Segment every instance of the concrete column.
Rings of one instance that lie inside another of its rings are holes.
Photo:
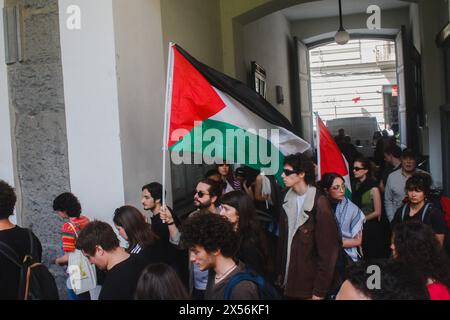
[[[10,109],[13,116],[12,137],[15,146],[14,159],[17,172],[16,189],[22,200],[18,209],[21,225],[32,229],[39,238],[43,246],[43,262],[48,265],[61,253],[61,238],[60,231],[62,220],[53,212],[52,203],[55,196],[70,189],[67,153],[67,146],[62,79],[61,56],[59,37],[58,0],[6,0],[5,5],[9,6],[20,5],[21,15],[23,61],[7,65],[8,77]],[[52,264],[51,268],[56,276],[62,297],[65,291],[64,280],[65,276],[63,269]],[[2,132],[10,131],[1,125]],[[1,93],[0,98],[4,101],[5,96]]]

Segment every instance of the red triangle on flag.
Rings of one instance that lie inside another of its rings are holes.
[[[320,172],[322,176],[326,173],[336,173],[344,177],[349,174],[343,155],[341,151],[323,122],[319,117],[318,119],[320,139]]]
[[[202,121],[207,119],[216,114],[224,108],[225,104],[219,96],[214,90],[210,83],[194,68],[180,52],[174,46],[170,48],[174,53],[173,72],[172,100],[168,144],[169,148],[177,142],[170,139],[174,130],[181,129],[192,130],[195,122]]]

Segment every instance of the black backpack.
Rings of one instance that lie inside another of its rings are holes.
[[[35,253],[35,245],[32,232],[28,230],[28,233],[30,241],[30,254],[25,256],[24,261],[21,262],[18,255],[10,246],[5,243],[0,241],[0,253],[4,256],[20,269],[20,275],[18,297],[19,300],[59,300],[58,292],[55,280],[53,276],[49,271],[47,267],[37,261]]]
[[[281,296],[277,290],[268,282],[261,276],[257,274],[253,271],[249,269],[245,270],[247,271],[237,273],[230,279],[225,288],[224,295],[224,300],[231,300],[232,291],[236,285],[242,281],[250,281],[257,285],[260,300],[281,300]]]

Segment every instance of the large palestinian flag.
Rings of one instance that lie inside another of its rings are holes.
[[[207,163],[226,161],[232,163],[244,164],[255,169],[260,169],[267,174],[272,174],[280,178],[282,172],[284,156],[293,153],[304,152],[309,149],[310,145],[299,137],[290,123],[286,118],[256,92],[244,84],[200,63],[177,45],[170,46],[172,56],[169,62],[169,78],[172,82],[170,98],[171,99],[168,132],[168,147],[171,152],[172,161],[177,163],[192,161],[196,164],[203,160]]]
[[[342,176],[344,179],[346,187],[346,196],[351,200],[351,192],[352,194],[348,163],[332,136],[323,122],[317,114],[317,129],[319,133],[317,142],[319,169],[319,180],[326,173],[336,173]]]

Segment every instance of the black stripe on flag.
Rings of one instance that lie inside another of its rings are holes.
[[[284,128],[300,137],[300,134],[294,128],[287,118],[285,117],[258,93],[245,84],[238,80],[232,78],[200,62],[187,53],[184,49],[177,45],[175,45],[177,50],[202,74],[211,85],[234,98],[251,111],[266,121],[274,125]]]

